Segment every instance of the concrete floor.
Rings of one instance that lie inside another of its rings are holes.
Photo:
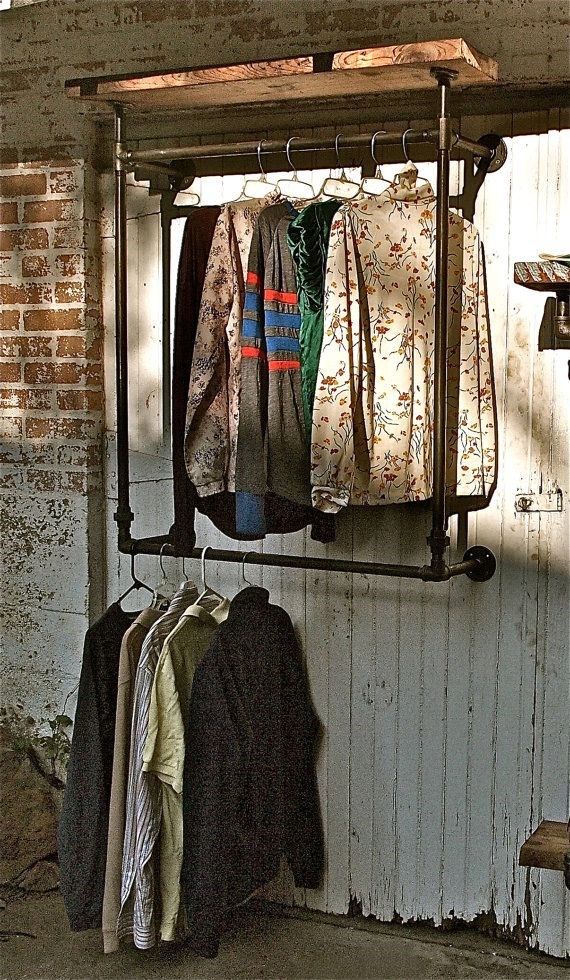
[[[426,928],[379,926],[371,931],[325,923],[242,911],[223,943],[217,960],[202,960],[183,950],[138,952],[129,947],[114,955],[103,957],[99,932],[70,933],[59,894],[53,893],[11,901],[0,914],[0,977],[4,980],[130,980],[152,978],[213,978],[227,980],[267,978],[317,980],[348,980],[364,978],[482,978],[568,978],[566,965],[542,956],[526,953],[513,945],[489,940],[467,930],[447,934]]]

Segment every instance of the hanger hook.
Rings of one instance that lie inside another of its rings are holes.
[[[266,172],[264,169],[261,158],[262,148],[264,140],[260,140],[260,141],[257,147],[257,153],[259,168],[260,172],[265,179],[267,176]]]
[[[138,581],[135,571],[135,557],[136,553],[133,548],[131,551],[130,558],[131,559],[130,564],[130,568],[131,576],[133,583],[137,583]]]
[[[206,554],[210,547],[211,546],[207,546],[203,548],[201,556],[201,564],[202,582],[203,590],[205,591],[207,587],[206,578]]]
[[[412,132],[412,128],[409,128],[404,131],[402,138],[402,142],[403,152],[405,159],[406,163],[410,163],[410,157],[407,148],[407,144],[406,142],[408,134]]]
[[[167,578],[164,566],[163,564],[164,550],[167,546],[166,542],[160,547],[159,558],[159,565],[164,579]]]
[[[375,153],[375,145],[377,136],[386,132],[387,131],[376,131],[373,135],[371,139],[370,150],[372,158],[377,167],[379,167],[380,163],[377,159]]]
[[[293,173],[296,177],[297,171],[291,159],[291,155],[290,146],[293,140],[301,138],[292,135],[287,142],[286,147],[286,154],[288,162],[290,167]]]
[[[252,552],[247,551],[243,556],[241,563],[241,576],[243,581],[247,584],[251,586],[253,584],[245,577],[245,564],[247,559]]]
[[[342,134],[338,133],[335,137],[335,152],[337,163],[339,169],[343,169],[340,159],[339,150],[339,141]]]
[[[185,570],[185,558],[186,557],[182,556],[182,574],[184,579],[188,582],[189,580],[188,576]]]

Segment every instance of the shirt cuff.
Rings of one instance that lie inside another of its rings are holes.
[[[337,513],[350,503],[350,491],[345,487],[323,486],[312,486],[312,504],[315,509],[325,513]]]

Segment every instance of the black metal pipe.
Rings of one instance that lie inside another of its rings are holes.
[[[446,534],[445,496],[446,492],[446,450],[448,307],[449,174],[450,170],[451,135],[448,102],[448,91],[451,80],[458,73],[445,69],[432,69],[432,73],[437,80],[440,94],[439,128],[437,150],[437,196],[436,219],[434,366],[432,465],[433,480],[432,495],[432,526],[429,538],[432,568],[437,573],[445,566],[445,551],[449,541]]]
[[[436,570],[430,565],[415,565],[369,562],[256,552],[208,548],[208,559],[212,561],[239,563],[245,559],[248,563],[264,566],[356,574],[385,577],[397,577],[427,581],[442,582],[458,576],[475,572],[481,568],[482,562],[476,559],[465,560],[451,565],[444,564],[440,569]],[[159,555],[174,557],[182,557],[173,547],[167,535],[136,539],[130,539],[121,550],[125,553]],[[192,559],[201,559],[203,549],[195,548],[183,556]]]
[[[166,160],[202,159],[246,155],[256,155],[259,141],[244,141],[239,143],[201,144],[184,147],[177,147],[131,150],[127,148],[122,151],[121,158],[129,167],[139,163]],[[462,149],[486,160],[491,160],[494,154],[494,150],[483,144],[453,133],[453,148]],[[329,151],[335,149],[335,141],[330,138],[317,139],[299,137],[292,148],[295,153],[302,152]],[[416,143],[437,142],[439,138],[439,130],[410,130],[406,136],[406,143]],[[340,138],[338,144],[341,149],[345,149],[369,146],[373,132],[369,134],[356,134]],[[378,132],[375,139],[375,146],[388,146],[401,144],[402,132]],[[285,153],[287,144],[286,140],[263,140],[263,153]]]
[[[114,229],[115,233],[115,336],[116,358],[116,405],[117,411],[116,428],[117,488],[118,503],[114,517],[118,527],[119,546],[129,539],[131,524],[135,516],[130,508],[129,491],[128,402],[128,346],[127,323],[127,228],[126,205],[126,172],[120,157],[124,132],[123,121],[123,109],[119,106],[115,106],[115,157],[114,161],[115,175]]]
[[[170,281],[171,265],[171,218],[167,211],[161,211],[161,242],[162,250],[161,259],[162,281],[162,423],[163,445],[169,445],[171,437],[171,345],[170,341],[171,333],[170,325],[171,305],[171,285]]]

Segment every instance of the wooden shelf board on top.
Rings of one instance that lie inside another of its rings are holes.
[[[65,86],[69,98],[129,105],[138,110],[183,110],[187,109],[360,95],[432,88],[434,84],[428,69],[437,66],[455,69],[459,73],[454,85],[460,87],[495,83],[498,78],[498,63],[474,49],[461,38],[341,52],[327,55],[319,55],[153,74],[141,74],[130,76],[105,76],[68,80]]]
[[[519,858],[519,865],[565,871],[565,857],[570,851],[570,839],[569,824],[557,821],[543,820],[534,832],[521,847]]]

